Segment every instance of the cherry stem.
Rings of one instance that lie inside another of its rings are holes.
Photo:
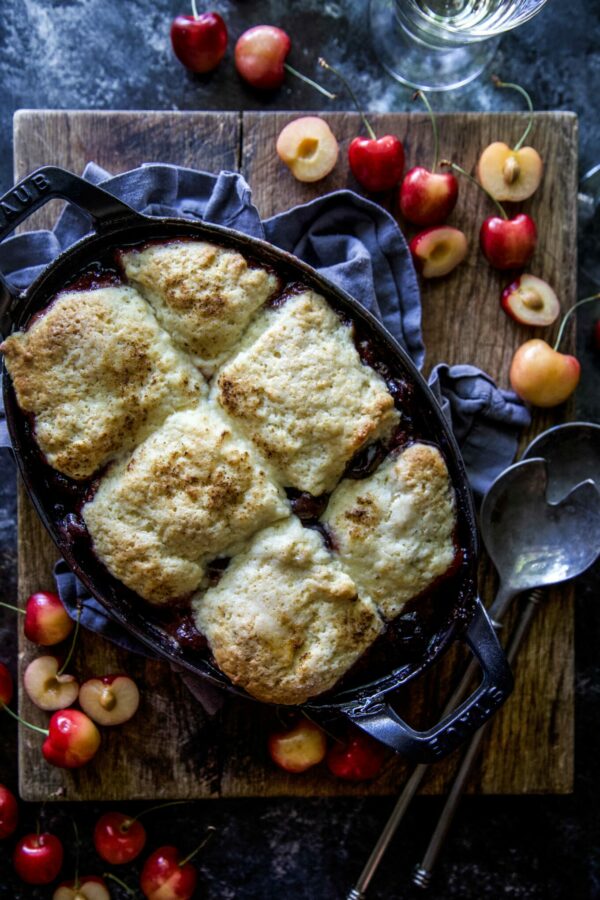
[[[64,788],[61,786],[46,796],[41,805],[36,821],[36,833],[38,840],[41,832],[41,823],[44,816],[46,807],[48,802],[53,799],[61,799],[64,795]]]
[[[77,640],[80,627],[80,623],[82,610],[82,606],[81,602],[78,602],[76,624],[68,654],[64,662],[57,673],[57,677],[62,675],[68,666],[73,655]]]
[[[6,712],[19,723],[37,732],[42,734],[47,737],[49,735],[49,731],[38,726],[32,724],[23,719],[8,706],[5,704],[1,704],[5,712]]]
[[[199,13],[198,15],[196,0],[191,0],[191,3],[193,15],[196,20],[199,18]]]
[[[504,220],[508,220],[508,215],[500,203],[471,175],[467,172],[463,168],[452,162],[444,159],[439,162],[442,167],[448,167],[465,177],[482,191],[494,204],[498,210],[501,216]]]
[[[306,711],[302,710],[303,717],[316,726],[325,734],[335,742],[342,743],[342,740],[326,728],[319,722],[312,718]]]
[[[369,136],[372,140],[376,140],[376,135],[359,103],[357,98],[350,84],[343,74],[336,68],[330,65],[324,58],[320,57],[319,59],[319,63],[322,67],[331,72],[341,80],[349,94],[363,122]]]
[[[122,880],[114,874],[108,872],[104,872],[102,876],[103,878],[111,880],[118,884],[121,887],[131,896],[135,896],[136,892],[131,888]]]
[[[491,77],[494,85],[499,88],[507,88],[515,90],[523,96],[527,103],[529,111],[529,120],[524,132],[512,150],[517,151],[522,147],[530,132],[533,126],[533,104],[529,93],[521,86],[515,83],[504,83],[497,75]]]
[[[426,95],[422,90],[417,90],[413,96],[413,100],[418,98],[422,100],[425,105],[431,121],[433,131],[434,145],[434,151],[432,168],[431,169],[432,173],[435,173],[438,164],[439,152],[439,137],[436,118],[430,103]]]
[[[182,860],[178,864],[181,869],[210,841],[213,835],[217,829],[213,826],[208,826],[206,834],[201,843],[187,856]]]
[[[75,873],[74,886],[76,891],[79,891],[80,886],[79,875],[80,851],[80,841],[78,828],[75,819],[72,820],[75,842]]]
[[[148,814],[152,812],[172,806],[185,804],[191,802],[190,800],[178,800],[156,805],[144,810],[134,817],[126,819],[128,820],[121,826],[121,831],[128,831],[132,824]]]
[[[25,614],[25,609],[12,605],[2,601],[0,601],[0,606],[18,613]]]
[[[566,325],[570,318],[577,308],[592,301],[600,299],[600,292],[575,303],[565,315],[561,324],[553,349],[557,351],[560,345]]]
[[[288,63],[284,63],[284,67],[288,72],[315,89],[330,100],[336,99],[337,95],[331,92],[315,81],[297,70]]]

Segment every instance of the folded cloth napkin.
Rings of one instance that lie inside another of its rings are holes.
[[[188,217],[227,226],[266,240],[298,256],[355,297],[385,325],[420,368],[424,360],[419,289],[406,241],[393,218],[380,206],[348,190],[337,191],[263,221],[252,202],[250,189],[241,174],[225,172],[215,175],[169,165],[148,164],[114,177],[91,162],[85,169],[84,176],[147,215]],[[429,382],[457,437],[474,491],[481,496],[515,456],[520,428],[529,423],[529,413],[514,394],[498,389],[490,377],[472,365],[438,366],[432,371]],[[13,236],[0,244],[0,268],[10,283],[23,290],[55,256],[91,230],[88,216],[73,206],[67,206],[54,229]],[[127,635],[85,591],[63,561],[58,562],[55,575],[58,591],[73,616],[81,604],[82,624],[131,651],[151,655],[147,649]],[[210,715],[219,704],[217,691],[187,675],[185,681]],[[9,445],[7,433],[0,430],[0,445]]]

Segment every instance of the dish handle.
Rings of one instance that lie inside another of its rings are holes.
[[[102,231],[112,227],[118,220],[140,218],[140,214],[128,205],[103,189],[68,171],[55,166],[45,166],[29,174],[0,198],[0,241],[7,237],[22,222],[36,210],[52,199],[65,199],[90,215],[94,230]],[[6,334],[10,327],[14,302],[19,293],[0,272],[0,334]]]
[[[416,762],[431,763],[441,759],[456,749],[475,733],[496,711],[505,701],[512,691],[513,679],[506,657],[501,647],[490,619],[478,597],[473,618],[463,638],[480,665],[483,673],[482,681],[472,694],[456,708],[443,717],[441,721],[426,731],[418,731],[412,728],[399,716],[386,699],[376,699],[362,706],[350,705],[342,708],[343,712],[357,725],[379,741]]]

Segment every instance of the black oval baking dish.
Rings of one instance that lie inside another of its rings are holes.
[[[190,220],[143,216],[104,190],[58,167],[43,167],[27,177],[0,199],[0,241],[39,206],[56,197],[68,200],[90,215],[94,231],[61,254],[25,292],[17,294],[0,275],[0,334],[25,327],[33,315],[46,308],[53,296],[99,259],[117,247],[184,236],[211,241],[238,250],[259,263],[273,267],[286,281],[300,282],[322,294],[335,309],[346,312],[382,355],[390,369],[412,384],[421,419],[431,440],[436,443],[444,454],[457,498],[459,543],[463,556],[458,574],[446,584],[445,613],[416,655],[387,654],[386,670],[351,686],[344,678],[338,688],[304,705],[315,713],[340,712],[383,743],[420,762],[432,761],[447,755],[479,728],[504,702],[513,687],[510,671],[489,619],[476,592],[478,540],[472,496],[458,447],[434,396],[409,357],[383,326],[352,297],[326,280],[305,263],[267,243],[227,228]],[[89,540],[81,539],[64,527],[64,506],[56,502],[56,482],[33,437],[31,418],[18,407],[11,381],[3,366],[3,392],[8,427],[23,480],[37,511],[65,560],[90,592],[120,624],[157,654],[238,695],[249,696],[233,685],[205,656],[180,644],[152,608],[112,576],[94,554]],[[425,671],[457,638],[466,642],[482,667],[483,679],[472,695],[454,711],[428,730],[419,732],[408,726],[391,706],[392,694]]]

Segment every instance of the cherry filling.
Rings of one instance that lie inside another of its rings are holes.
[[[286,493],[293,511],[303,523],[306,523],[318,520],[325,510],[329,499],[329,494],[324,494],[319,496],[315,496],[305,491],[301,491],[291,488],[286,488]]]
[[[198,653],[206,654],[208,650],[208,644],[206,638],[196,628],[193,617],[190,613],[175,616],[170,624],[167,624],[167,629],[177,641],[183,649],[189,650]]]
[[[73,281],[66,286],[66,290],[80,292],[94,290],[107,287],[123,285],[123,278],[120,272],[116,268],[106,266],[99,261],[95,263]]]

